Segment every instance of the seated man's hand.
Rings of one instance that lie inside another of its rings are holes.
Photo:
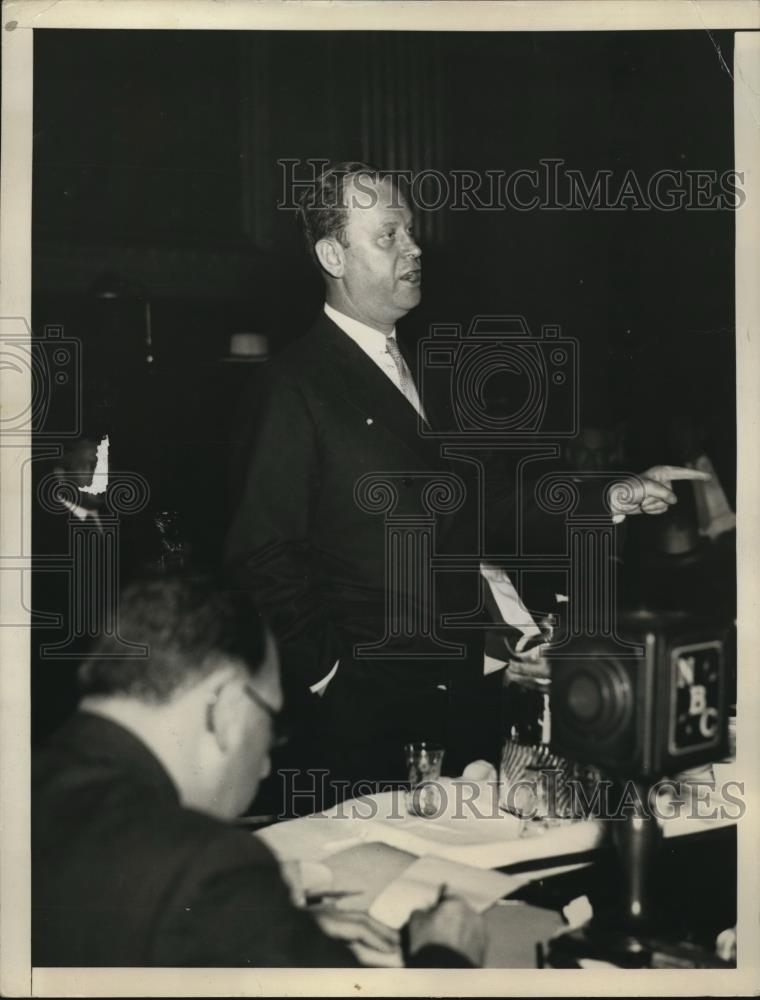
[[[375,920],[365,912],[339,908],[335,906],[325,906],[314,912],[314,916],[321,929],[329,936],[345,941],[351,948],[359,961],[368,966],[377,966],[400,967],[402,963],[400,947],[400,934]]]
[[[415,964],[415,956],[423,947],[446,948],[462,956],[473,966],[480,967],[484,961],[487,939],[484,918],[472,910],[464,900],[456,897],[446,897],[433,910],[417,910],[412,913],[408,925],[410,964]]]
[[[709,474],[695,469],[664,465],[658,465],[647,470],[639,476],[629,476],[613,484],[608,491],[608,501],[614,523],[618,523],[630,514],[661,514],[678,501],[672,489],[672,482],[679,480],[706,481],[711,478]]]

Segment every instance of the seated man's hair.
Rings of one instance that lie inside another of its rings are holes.
[[[119,604],[118,633],[123,640],[148,645],[147,657],[124,656],[124,646],[112,635],[103,635],[96,640],[87,659],[81,664],[78,674],[80,692],[84,695],[122,694],[152,703],[166,702],[179,690],[193,686],[219,666],[226,659],[241,663],[253,676],[260,669],[265,655],[266,631],[262,618],[245,592],[225,589],[206,575],[173,574],[134,582],[123,590]]]
[[[347,161],[329,164],[315,180],[313,188],[306,191],[299,200],[297,215],[309,253],[317,266],[321,268],[314,246],[322,239],[336,238],[343,246],[348,246],[345,235],[348,213],[344,200],[345,187],[357,177],[366,177],[376,182],[385,175],[377,168],[359,161]]]

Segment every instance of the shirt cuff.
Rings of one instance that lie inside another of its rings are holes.
[[[484,676],[487,676],[498,671],[507,668],[507,662],[503,662],[484,653],[484,667],[483,672]]]
[[[334,665],[327,675],[314,684],[310,686],[309,690],[313,693],[317,694],[323,691],[328,685],[337,673],[339,663],[339,659]]]

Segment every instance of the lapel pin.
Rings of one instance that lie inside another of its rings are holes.
[[[369,417],[367,418],[366,419],[366,424],[368,425],[372,425],[373,423],[373,418]]]

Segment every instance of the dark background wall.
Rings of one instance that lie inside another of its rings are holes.
[[[93,430],[109,430],[109,391],[97,381],[118,357],[120,412],[132,409],[127,437],[151,440],[162,456],[151,463],[136,446],[123,452],[151,477],[157,505],[181,504],[191,483],[198,497],[208,498],[198,484],[217,474],[215,445],[229,433],[231,389],[238,384],[219,360],[235,330],[268,333],[275,351],[304,330],[321,305],[321,287],[298,240],[292,215],[275,208],[282,192],[278,158],[364,159],[392,168],[481,171],[535,169],[542,158],[558,158],[587,175],[608,168],[619,181],[630,168],[645,179],[659,169],[725,171],[733,167],[732,82],[706,32],[473,34],[36,31],[34,92],[33,323],[38,334],[48,322],[60,324],[85,344],[85,382],[92,398]],[[420,214],[426,268],[423,305],[404,322],[410,337],[432,322],[467,322],[476,313],[523,313],[533,327],[554,322],[582,342],[581,403],[586,419],[627,421],[631,462],[672,461],[663,427],[675,413],[703,422],[708,447],[732,494],[734,473],[733,217],[730,211],[442,211]],[[155,359],[147,390],[141,352],[142,314],[138,294],[151,301]],[[116,275],[128,291],[122,300],[96,300],[91,289],[105,274]],[[731,64],[731,35],[712,36]]]

